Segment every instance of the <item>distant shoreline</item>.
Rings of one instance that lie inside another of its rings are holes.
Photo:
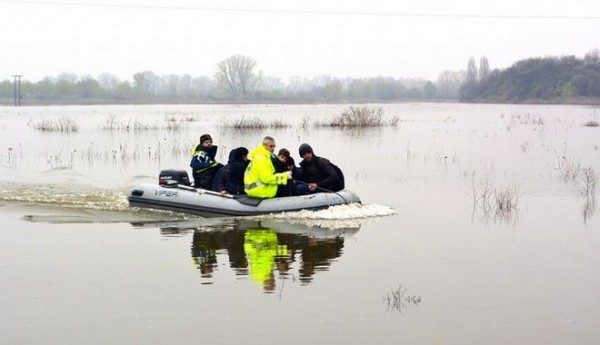
[[[239,105],[270,104],[292,105],[315,104],[385,104],[408,103],[418,102],[423,103],[457,103],[457,100],[430,100],[414,99],[382,101],[380,100],[362,100],[358,101],[340,100],[335,101],[311,100],[201,100],[190,98],[182,99],[178,99],[158,98],[138,99],[84,99],[80,98],[74,99],[55,99],[25,98],[21,100],[21,106],[45,106],[78,105],[148,105],[171,104],[175,105],[179,104],[202,105],[228,105],[226,104]],[[14,98],[0,97],[0,106],[14,106]]]
[[[330,101],[302,100],[200,100],[191,98],[181,99],[158,98],[136,99],[110,99],[56,98],[52,99],[34,98],[25,98],[21,100],[21,106],[46,106],[95,105],[208,105],[256,105],[261,104],[284,105],[292,105],[341,104],[378,104],[417,103],[450,103],[473,104],[527,104],[558,105],[579,105],[600,106],[600,98],[577,98],[557,101],[549,100],[525,100],[519,103],[503,102],[458,102],[458,100],[432,100],[414,99],[382,101],[383,100],[359,100],[355,101],[345,100]],[[14,106],[14,99],[7,97],[0,97],[0,107],[10,107]]]

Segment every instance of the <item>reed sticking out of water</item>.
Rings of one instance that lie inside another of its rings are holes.
[[[238,129],[265,129],[269,128],[273,129],[280,128],[286,128],[291,126],[280,119],[276,119],[266,122],[257,117],[251,117],[247,118],[245,117],[240,118],[231,122],[226,121],[223,125],[223,127]]]
[[[393,127],[397,126],[399,119],[398,117],[394,117],[388,121],[383,118],[384,113],[382,107],[357,107],[351,106],[344,110],[341,115],[328,122],[324,122],[316,123],[316,126],[323,127],[348,128],[356,128],[379,127],[391,126]]]
[[[484,217],[489,217],[491,214],[500,219],[511,220],[512,216],[518,212],[519,194],[519,186],[515,183],[506,187],[499,187],[493,186],[488,176],[475,183],[475,173],[473,173],[471,182],[472,186],[472,193],[474,210],[479,210]]]
[[[177,117],[165,117],[166,124],[161,124],[159,120],[150,123],[146,123],[136,119],[134,120],[130,119],[125,123],[117,121],[115,115],[110,115],[106,122],[101,125],[101,129],[112,131],[120,130],[131,131],[149,131],[165,129],[169,131],[178,131],[184,128],[185,123],[191,121],[189,118]]]
[[[60,132],[65,133],[76,132],[79,130],[79,126],[76,121],[70,118],[64,117],[56,120],[45,119],[33,125],[33,128],[43,131],[52,132]]]
[[[582,177],[581,178],[582,182],[582,186],[580,189],[581,194],[583,195],[585,199],[584,204],[583,211],[582,211],[584,223],[587,223],[587,219],[591,217],[595,209],[595,198],[597,182],[597,175],[591,167],[582,169]]]
[[[308,116],[304,116],[300,124],[300,128],[302,129],[306,129],[308,128],[311,121],[310,117]]]
[[[403,312],[401,311],[407,308],[406,303],[411,304],[417,306],[421,301],[421,296],[413,295],[407,295],[407,289],[399,285],[398,288],[392,290],[387,293],[384,297],[384,302],[387,302],[387,307],[389,311],[396,311]]]
[[[582,175],[581,179],[583,183],[583,185],[579,192],[588,199],[590,199],[595,197],[597,182],[597,175],[591,167],[586,168],[582,169]]]
[[[596,109],[594,109],[594,119],[589,121],[585,123],[584,122],[584,126],[591,127],[598,127],[599,125],[598,121],[596,119]]]
[[[575,161],[574,159],[567,156],[566,151],[567,151],[565,146],[562,153],[558,153],[556,149],[554,151],[557,158],[558,165],[558,169],[561,179],[566,182],[574,180],[578,177],[582,170],[579,161]]]

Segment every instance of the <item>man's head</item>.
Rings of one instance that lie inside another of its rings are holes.
[[[306,143],[304,143],[300,145],[299,150],[299,154],[304,160],[308,161],[312,160],[312,159],[314,155],[312,147],[308,144]]]
[[[276,146],[275,141],[272,137],[268,136],[267,136],[263,138],[262,144],[263,146],[272,153],[273,152],[274,152]]]
[[[211,147],[212,145],[212,137],[209,135],[211,134],[203,134],[200,138],[200,144],[205,147]]]

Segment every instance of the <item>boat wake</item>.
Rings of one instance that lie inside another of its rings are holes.
[[[0,190],[0,201],[5,202],[14,202],[38,205],[58,206],[67,208],[114,211],[124,211],[128,210],[128,205],[126,197],[126,191],[120,191],[101,189],[94,189],[86,186],[87,191],[81,191],[82,187],[76,189],[58,185],[48,186],[22,186],[10,185]]]
[[[391,207],[373,204],[365,204],[351,203],[353,204],[331,206],[327,209],[316,211],[310,211],[306,210],[295,212],[291,212],[251,217],[250,218],[257,220],[269,220],[284,221],[289,223],[307,225],[305,226],[330,229],[351,228],[360,228],[365,222],[372,221],[379,217],[392,215],[396,213]]]
[[[323,210],[315,211],[309,211],[305,210],[296,212],[290,212],[282,214],[272,215],[273,218],[284,219],[302,219],[325,220],[355,219],[376,217],[393,215],[395,212],[391,207],[373,204],[368,204],[350,203],[352,204],[339,205],[333,206]]]

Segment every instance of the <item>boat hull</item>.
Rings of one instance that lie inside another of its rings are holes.
[[[332,206],[353,203],[360,203],[360,198],[353,192],[346,190],[333,193],[317,193],[308,195],[266,199],[261,200],[242,196],[221,195],[215,192],[183,186],[165,187],[160,185],[144,184],[134,188],[128,197],[129,205],[134,207],[167,210],[198,215],[205,217],[216,217],[249,216],[305,210],[315,210],[324,209]]]

